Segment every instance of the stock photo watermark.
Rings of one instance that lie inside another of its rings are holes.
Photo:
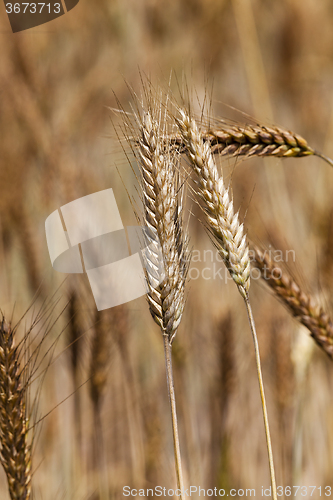
[[[192,485],[183,490],[177,489],[173,489],[160,486],[155,486],[154,488],[140,489],[132,488],[129,486],[123,486],[123,496],[132,498],[139,497],[165,497],[169,498],[180,497],[187,498],[196,497],[204,498],[234,497],[241,498],[243,497],[272,498],[272,487],[250,488],[227,489],[221,488],[204,488]],[[331,497],[333,489],[329,486],[309,486],[296,485],[292,486],[277,486],[277,497],[309,497],[318,498],[316,496]]]
[[[157,286],[164,278],[164,270],[161,250],[157,236],[148,227],[132,226],[124,227],[120,215],[112,188],[74,200],[56,210],[46,219],[45,228],[47,243],[52,266],[56,271],[69,274],[86,273],[88,278],[98,311],[108,309],[125,303],[145,295],[148,291],[147,286],[147,278],[152,286]]]
[[[61,207],[48,216],[45,223],[46,238],[52,266],[58,272],[71,274],[86,273],[88,278],[97,309],[102,310],[126,303],[145,295],[148,291],[147,279],[154,289],[164,280],[164,264],[161,246],[157,234],[147,227],[135,226],[124,227],[121,218],[112,188],[110,188],[75,200]],[[226,283],[232,279],[217,249],[194,250],[191,255],[191,264],[188,274],[189,281],[204,280],[218,280]],[[273,270],[276,280],[283,275],[278,263],[296,262],[295,250],[277,251],[270,246],[263,252],[263,258],[268,258],[275,266]],[[251,271],[251,280],[267,279],[265,266],[260,270],[252,266]],[[250,261],[255,261],[255,251],[249,250]],[[272,273],[271,268],[267,273]]]
[[[202,279],[206,281],[211,280],[219,280],[225,282],[232,281],[229,271],[223,263],[223,260],[218,250],[211,249],[199,250],[195,249],[192,251],[191,266],[188,274],[191,281]],[[282,277],[282,272],[278,265],[284,262],[287,263],[296,262],[296,254],[294,250],[276,250],[270,245],[263,253],[263,259],[267,258],[277,267],[273,267],[274,276],[278,279]],[[261,278],[267,279],[268,275],[272,273],[272,268],[268,271],[265,267],[261,270],[251,266],[250,276],[252,280],[258,280]],[[254,262],[256,259],[255,251],[250,249],[249,252],[249,256],[250,262]]]
[[[13,1],[3,0],[5,7],[13,33],[20,32],[49,22],[59,17],[64,15],[75,7],[79,2],[79,0],[58,0],[45,2],[35,2]]]

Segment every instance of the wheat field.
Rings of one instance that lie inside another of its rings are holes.
[[[82,0],[71,12],[47,24],[13,35],[2,4],[0,8],[1,53],[0,58],[0,310],[7,322],[2,321],[0,347],[6,353],[10,321],[15,331],[14,345],[22,346],[17,361],[23,373],[11,368],[18,397],[16,418],[26,412],[28,422],[18,426],[26,456],[17,459],[27,467],[20,496],[9,496],[5,467],[0,469],[0,499],[29,499],[42,500],[101,500],[125,498],[123,487],[145,491],[157,486],[175,490],[177,484],[162,337],[159,327],[152,321],[145,297],[98,313],[86,275],[61,274],[52,269],[45,237],[45,219],[55,210],[72,200],[112,187],[124,226],[137,225],[130,197],[138,199],[137,156],[123,134],[123,111],[132,114],[134,94],[140,99],[143,81],[170,91],[171,99],[181,105],[185,94],[198,123],[208,132],[217,165],[233,195],[234,208],[250,243],[251,271],[250,299],[256,323],[270,427],[277,485],[284,488],[282,497],[289,496],[286,487],[307,487],[305,496],[299,488],[297,498],[311,497],[310,486],[317,486],[312,498],[324,497],[333,487],[333,373],[332,352],[333,202],[333,167],[313,152],[333,157],[333,10],[330,2],[286,0],[268,3],[261,0],[192,0],[186,1]],[[238,499],[244,490],[254,488],[258,497],[271,485],[252,338],[243,301],[211,239],[190,180],[183,215],[190,237],[191,264],[188,271],[182,319],[172,345],[172,356],[184,484],[206,489],[236,490]],[[284,277],[270,271],[265,282],[259,276],[258,252],[265,252],[266,265],[273,261]],[[244,146],[244,134],[254,142],[260,123],[266,126],[259,150]],[[6,440],[7,419],[6,408],[0,408],[0,440]],[[0,402],[6,401],[4,380],[0,380]],[[265,150],[268,133],[275,138],[274,147]],[[180,150],[185,170],[190,165]]]

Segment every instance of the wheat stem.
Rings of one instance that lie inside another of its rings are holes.
[[[184,486],[182,470],[180,449],[177,418],[174,385],[173,376],[172,361],[172,357],[171,353],[172,349],[172,345],[169,340],[168,335],[164,334],[163,336],[167,379],[168,392],[171,411],[172,424],[174,445],[174,451],[176,468],[177,482],[178,487],[180,491],[179,499],[183,499]]]
[[[260,394],[262,406],[267,447],[269,464],[271,481],[272,489],[272,494],[273,500],[277,500],[277,492],[275,475],[273,455],[272,448],[269,425],[266,402],[263,382],[261,365],[259,348],[257,336],[253,314],[248,295],[244,298],[250,326],[253,339],[255,354],[257,370],[259,385]]]
[[[322,159],[331,166],[333,167],[333,160],[328,157],[325,155],[317,151],[316,150],[314,154],[318,157]]]

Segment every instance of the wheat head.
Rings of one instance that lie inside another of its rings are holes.
[[[269,127],[261,125],[252,126],[248,125],[243,126],[236,125],[228,127],[223,127],[209,130],[205,136],[211,145],[212,152],[222,155],[239,156],[265,156],[288,157],[298,157],[307,156],[315,154],[314,150],[308,146],[307,141],[300,136],[294,133],[280,127]]]
[[[229,189],[224,186],[223,177],[219,175],[211,150],[210,143],[204,141],[195,120],[191,118],[185,109],[178,109],[180,117],[175,117],[191,166],[197,175],[198,193],[204,203],[204,207],[212,235],[227,268],[245,302],[254,345],[258,377],[266,437],[273,500],[277,500],[277,492],[273,456],[264,388],[257,334],[249,298],[250,276],[250,269],[249,248],[243,225],[239,223],[238,213],[234,213],[233,201],[229,194]]]
[[[179,109],[180,117],[175,118],[192,167],[197,175],[197,181],[199,186],[198,193],[203,201],[210,228],[215,238],[215,242],[228,269],[231,276],[237,285],[243,297],[247,296],[250,284],[250,264],[247,240],[243,228],[238,219],[238,213],[234,213],[233,201],[229,193],[229,189],[224,186],[223,177],[219,175],[211,150],[209,142],[205,142],[194,119],[190,118],[186,111]]]
[[[241,157],[250,157],[254,156],[263,157],[277,157],[281,158],[298,157],[302,157],[314,155],[319,157],[332,166],[333,166],[333,161],[323,154],[309,146],[306,140],[301,136],[282,127],[274,126],[266,126],[261,124],[251,125],[232,125],[222,121],[215,127],[202,127],[201,132],[202,140],[210,145],[211,152],[220,156]],[[186,146],[181,135],[175,135],[168,138],[169,142],[180,152],[186,152]]]
[[[15,331],[2,315],[0,326],[0,438],[0,461],[5,471],[7,477],[10,496],[11,500],[29,500],[31,493],[31,446],[28,442],[28,424],[26,412],[26,386],[22,376],[19,360],[19,354],[14,342],[14,337]]]
[[[212,153],[216,153],[225,156],[264,156],[287,157],[299,157],[312,155],[316,154],[315,150],[310,147],[305,139],[299,135],[280,127],[275,126],[271,127],[260,125],[229,125],[222,122],[217,127],[201,130],[202,140],[210,144]],[[177,146],[184,149],[184,144],[181,137],[176,136],[173,141]]]
[[[188,240],[183,227],[182,215],[183,192],[184,188],[180,186],[177,155],[174,151],[165,148],[164,141],[165,134],[160,118],[154,117],[151,111],[147,111],[139,121],[140,136],[137,140],[137,155],[140,167],[142,180],[141,184],[143,196],[144,224],[157,235],[163,261],[164,273],[163,279],[152,280],[152,271],[158,265],[159,251],[149,253],[148,258],[149,263],[147,284],[149,288],[148,299],[151,314],[153,318],[167,336],[170,343],[173,340],[182,317],[185,300],[184,290],[189,262]],[[149,245],[150,250],[153,245]]]
[[[143,110],[142,117],[136,116],[139,133],[133,142],[136,146],[135,151],[141,174],[141,187],[143,206],[143,223],[154,236],[149,238],[145,253],[146,261],[148,293],[147,295],[150,311],[153,318],[160,327],[163,335],[167,380],[173,432],[175,462],[178,488],[180,492],[180,499],[183,499],[184,484],[182,469],[172,365],[171,347],[181,320],[185,303],[185,285],[190,259],[187,233],[183,226],[183,212],[184,184],[180,185],[179,160],[179,153],[166,142],[166,118],[161,116],[162,106],[156,99],[152,98],[148,102],[148,110]]]

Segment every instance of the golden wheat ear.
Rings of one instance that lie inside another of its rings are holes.
[[[203,134],[204,139],[210,143],[212,152],[223,156],[244,157],[258,156],[261,157],[269,157],[269,156],[282,158],[303,157],[314,155],[322,159],[333,167],[333,162],[330,158],[309,146],[307,141],[301,136],[282,127],[274,126],[270,127],[258,124],[253,126],[249,125],[237,125],[213,128]]]
[[[253,126],[249,125],[243,125],[223,126],[213,128],[203,135],[210,143],[212,151],[221,155],[242,156],[264,156],[287,157],[298,157],[314,155],[315,151],[308,145],[306,140],[301,136],[280,127],[269,127],[262,125],[257,125]]]
[[[12,328],[2,315],[0,322],[0,432],[0,442],[1,446],[0,455],[0,461],[5,471],[7,477],[9,493],[12,500],[29,500],[31,493],[31,447],[28,436],[28,422],[26,405],[27,391],[27,387],[23,378],[23,373],[21,369],[19,355],[19,350],[15,343],[15,338],[16,330]]]
[[[56,292],[50,299],[44,300],[39,308],[34,309],[37,297],[14,326],[11,321],[7,321],[4,315],[0,309],[0,462],[4,469],[8,482],[8,489],[11,500],[29,500],[32,496],[31,480],[33,475],[31,471],[34,446],[37,435],[36,430],[37,426],[50,412],[41,418],[38,409],[42,385],[46,374],[52,362],[55,349],[64,329],[60,330],[46,346],[46,340],[55,327],[67,307],[67,304],[55,313],[60,301]],[[26,325],[22,324],[26,319]]]
[[[149,94],[146,88],[147,106],[141,106],[136,115],[136,127],[130,135],[129,141],[133,148],[140,170],[140,189],[143,211],[140,221],[154,237],[150,238],[146,254],[146,280],[148,289],[147,298],[150,312],[154,320],[160,327],[164,342],[167,382],[171,412],[176,470],[178,488],[181,492],[180,498],[183,498],[184,485],[180,449],[172,365],[172,343],[176,335],[182,316],[185,304],[185,286],[190,258],[188,247],[188,238],[183,223],[184,184],[180,183],[179,166],[179,154],[167,140],[167,123],[164,108],[161,101]]]
[[[243,225],[239,222],[238,213],[234,213],[233,201],[228,188],[224,184],[223,177],[219,173],[213,157],[210,144],[204,139],[195,121],[185,109],[178,108],[178,115],[175,119],[178,126],[182,142],[185,147],[189,163],[196,175],[197,185],[197,195],[201,199],[213,241],[217,248],[231,276],[244,300],[248,317],[254,345],[258,378],[264,421],[273,499],[277,500],[277,493],[272,448],[262,374],[259,348],[254,320],[249,298],[250,276],[250,267],[249,248]]]
[[[309,146],[307,141],[301,136],[282,127],[274,126],[266,126],[261,124],[251,125],[229,124],[223,121],[219,121],[214,127],[209,127],[202,126],[201,132],[202,140],[210,145],[211,152],[222,156],[241,157],[248,158],[253,156],[262,157],[277,157],[281,158],[302,157],[314,155],[322,159],[333,167],[333,161],[325,155]],[[170,137],[170,142],[174,144],[181,152],[185,152],[185,146],[180,135]]]

